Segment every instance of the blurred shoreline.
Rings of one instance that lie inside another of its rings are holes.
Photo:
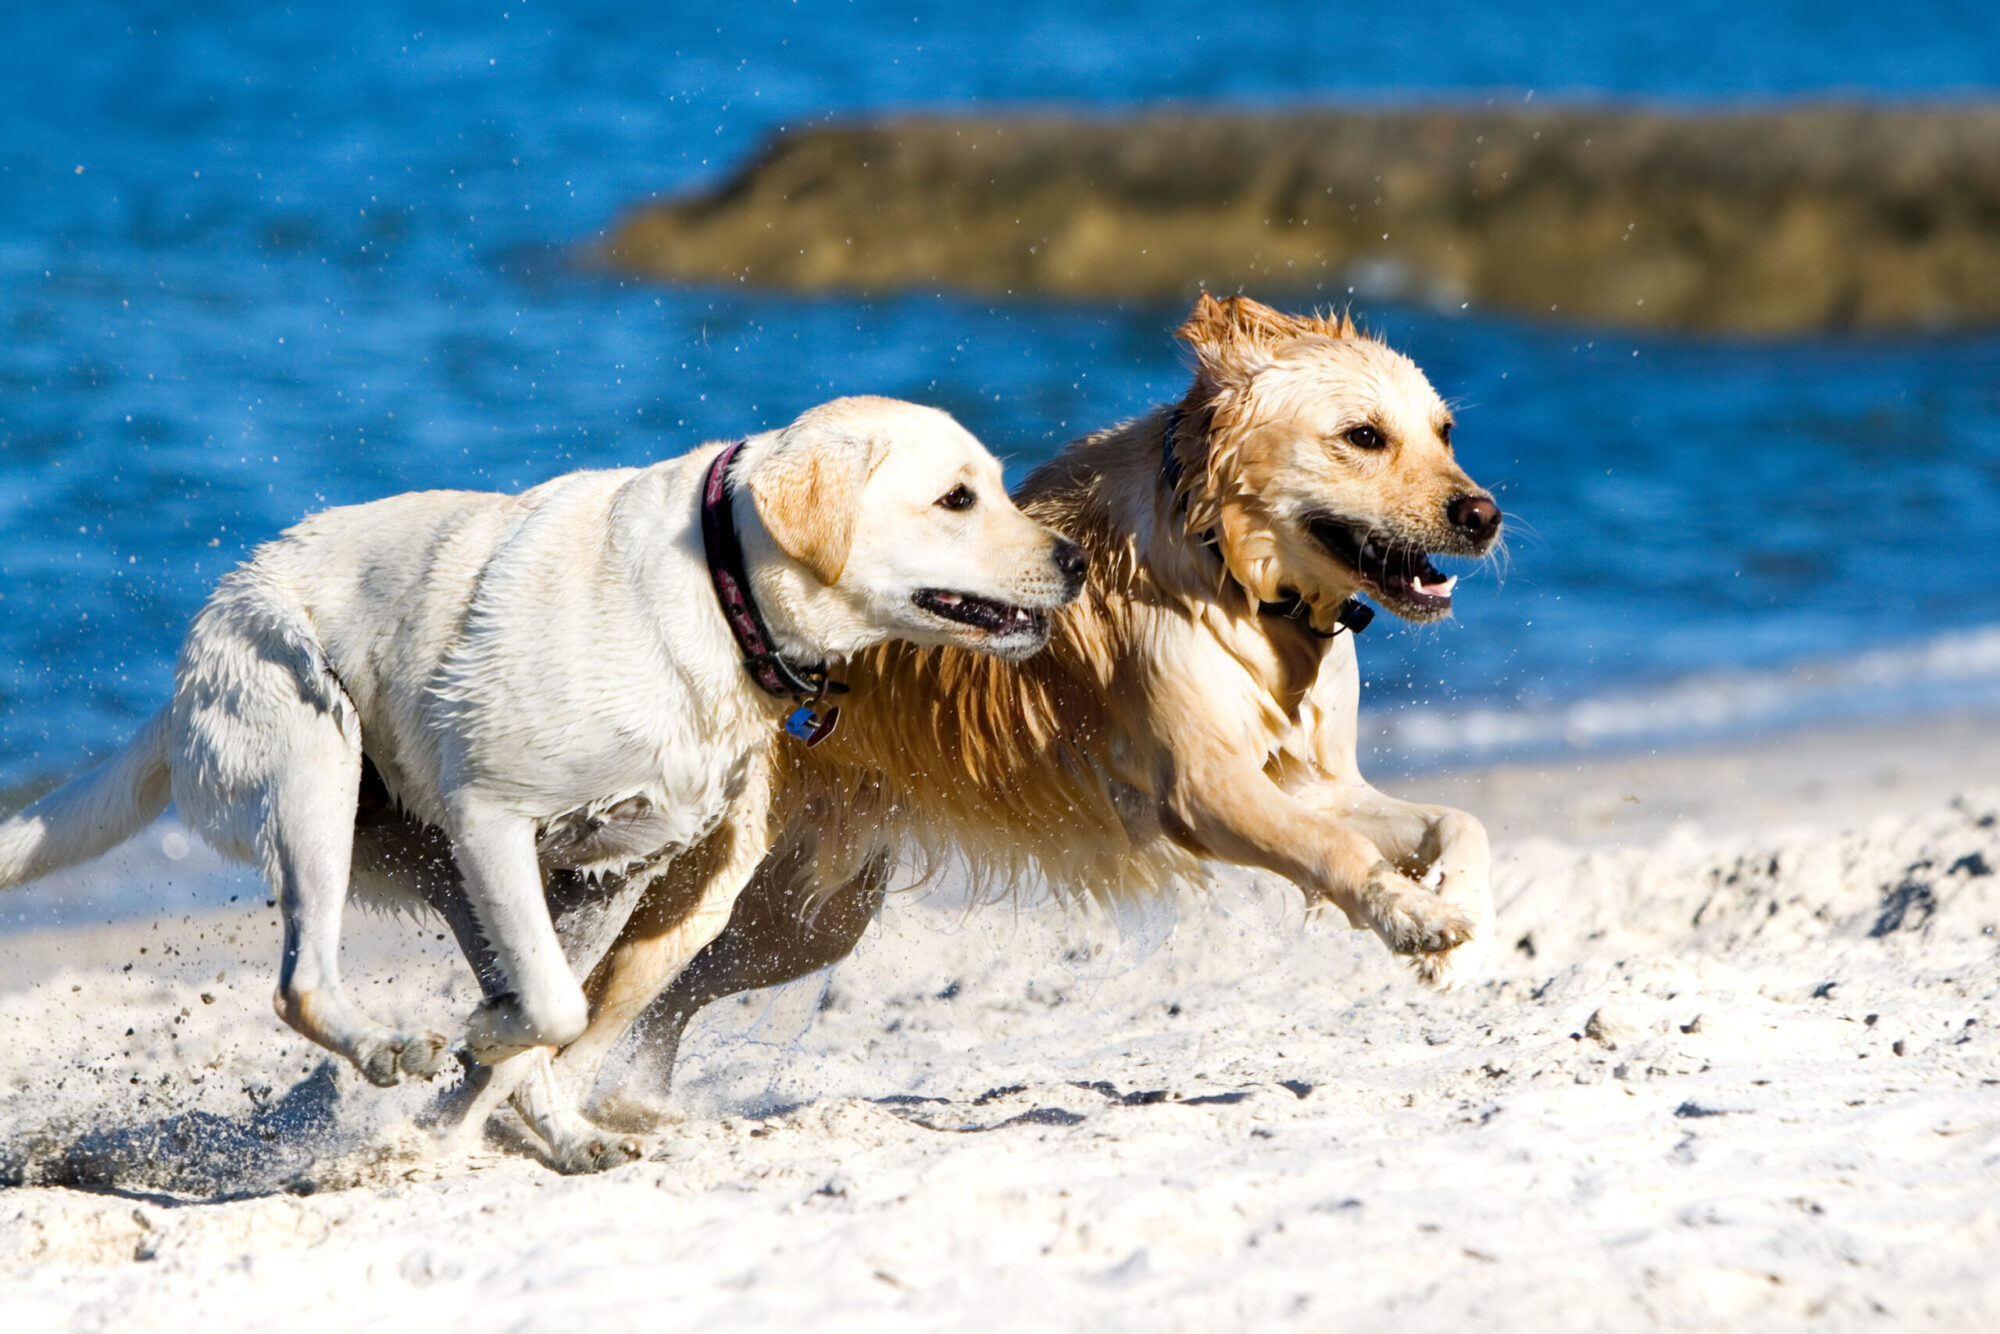
[[[944,287],[1001,295],[1183,296],[1200,286],[1470,304],[1595,325],[1779,335],[1828,330],[1938,330],[2000,320],[2000,106],[1979,101],[1922,106],[1818,102],[1730,110],[1544,105],[1254,112],[1180,109],[1125,116],[1025,113],[1016,117],[908,116],[783,132],[714,189],[628,211],[585,262],[647,278],[854,293]]]
[[[1398,795],[1465,807],[1486,821],[1497,850],[1530,839],[1548,839],[1576,847],[1643,846],[1663,837],[1704,840],[1765,839],[1833,829],[1863,829],[1878,819],[1946,807],[1961,796],[2000,789],[2000,712],[1959,712],[1863,723],[1822,724],[1768,736],[1644,751],[1612,752],[1462,768],[1380,783]]]

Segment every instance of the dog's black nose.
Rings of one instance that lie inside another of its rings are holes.
[[[1059,541],[1054,550],[1053,559],[1057,568],[1063,575],[1072,592],[1081,587],[1088,570],[1088,553],[1079,545],[1065,539]]]
[[[1497,534],[1502,522],[1501,512],[1488,496],[1467,494],[1456,497],[1447,505],[1447,516],[1451,524],[1467,537],[1477,542],[1485,542]]]

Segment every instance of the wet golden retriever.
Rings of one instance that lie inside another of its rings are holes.
[[[819,749],[786,748],[772,849],[720,935],[653,1005],[634,1078],[595,1108],[606,1121],[643,1121],[666,1087],[680,1030],[694,1010],[717,997],[798,977],[845,957],[872,918],[895,867],[911,855],[961,862],[984,885],[1046,884],[1062,895],[1107,900],[1160,893],[1208,860],[1271,870],[1378,936],[1428,983],[1444,988],[1476,968],[1494,932],[1486,832],[1464,811],[1394,799],[1369,786],[1356,764],[1357,671],[1350,600],[1362,593],[1403,618],[1427,622],[1450,614],[1454,580],[1435,570],[1429,555],[1485,556],[1501,535],[1500,510],[1453,458],[1451,412],[1414,363],[1341,318],[1287,315],[1248,299],[1202,296],[1177,334],[1194,354],[1193,382],[1180,402],[1071,444],[1019,488],[1022,510],[1080,543],[1091,554],[1084,594],[1056,617],[1050,648],[1024,663],[897,644],[870,651],[851,670],[844,728]],[[667,959],[650,943],[701,873],[697,854],[662,878],[590,981],[594,1007],[617,1009],[656,994]],[[579,1093],[595,1077],[609,1045],[572,1045],[558,1063]]]

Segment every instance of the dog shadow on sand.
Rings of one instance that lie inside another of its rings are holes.
[[[82,1125],[72,1119],[49,1123],[0,1146],[0,1185],[63,1187],[150,1199],[160,1203],[221,1202],[281,1194],[303,1195],[351,1183],[342,1179],[359,1173],[397,1151],[380,1141],[379,1127],[342,1116],[342,1094],[334,1062],[328,1059],[280,1095],[256,1098],[249,1116],[230,1116],[197,1108],[134,1124]]]

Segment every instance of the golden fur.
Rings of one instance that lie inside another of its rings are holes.
[[[910,856],[960,862],[991,892],[1039,882],[1070,898],[1123,899],[1162,892],[1213,860],[1272,871],[1371,930],[1439,987],[1475,968],[1493,933],[1485,830],[1469,814],[1390,798],[1365,783],[1354,757],[1359,680],[1352,634],[1331,635],[1340,605],[1359,591],[1406,618],[1431,619],[1449,611],[1450,586],[1421,553],[1485,554],[1499,534],[1499,512],[1451,456],[1449,411],[1414,364],[1343,319],[1287,316],[1247,299],[1202,297],[1178,334],[1193,354],[1193,384],[1178,405],[1076,441],[1024,482],[1016,498],[1024,512],[1081,543],[1091,554],[1083,595],[1054,617],[1049,648],[1027,661],[1004,663],[953,649],[877,648],[849,662],[841,728],[819,749],[779,745],[771,847],[724,931],[654,1004],[635,1073],[663,1087],[685,1018],[712,998],[797,977],[845,956],[864,930],[896,865]],[[709,853],[697,848],[660,872],[638,912],[589,980],[593,1014],[634,1012],[666,982],[655,941],[679,929],[686,882]],[[556,1072],[573,1087],[589,1084],[608,1050],[587,1041],[562,1053]],[[624,1104],[599,1102],[599,1118],[642,1120],[652,1099],[644,1092]],[[1162,464],[1170,420],[1180,484]]]
[[[594,1109],[605,1120],[644,1124],[669,1081],[681,1025],[709,999],[803,975],[845,956],[865,928],[899,860],[956,861],[989,893],[1039,882],[1065,897],[1116,900],[1158,893],[1195,875],[1204,859],[1262,868],[1296,882],[1311,905],[1330,903],[1412,961],[1422,979],[1444,988],[1476,966],[1494,931],[1485,830],[1465,812],[1391,799],[1364,782],[1354,756],[1359,680],[1351,633],[1328,637],[1341,604],[1359,590],[1413,620],[1447,613],[1451,585],[1417,556],[1398,568],[1419,571],[1414,588],[1369,549],[1483,555],[1499,535],[1499,512],[1452,458],[1449,411],[1414,364],[1340,318],[1288,316],[1244,298],[1202,298],[1177,333],[1194,355],[1194,381],[1179,405],[1076,441],[1019,488],[1020,507],[1091,552],[1083,596],[1055,616],[1049,648],[1023,663],[998,663],[960,652],[887,646],[849,663],[843,727],[818,750],[781,749],[772,848],[725,930],[652,1006],[631,1085]],[[650,992],[658,986],[639,939],[618,941],[590,982],[594,997]],[[601,1054],[564,1055],[574,1081],[589,1082]],[[1162,464],[1170,420],[1180,484]],[[1326,534],[1348,533],[1349,563]]]
[[[1204,295],[1178,333],[1196,355],[1196,377],[1179,408],[1180,488],[1169,490],[1161,464],[1167,408],[1083,438],[1028,478],[1015,495],[1024,511],[1082,544],[1092,557],[1085,593],[1055,617],[1049,648],[1025,662],[1005,663],[970,653],[892,645],[868,653],[845,673],[853,691],[840,732],[816,751],[788,748],[790,800],[830,790],[845,800],[815,803],[821,823],[819,894],[834,892],[888,826],[932,860],[959,859],[981,886],[999,890],[1039,882],[1068,898],[1120,899],[1159,891],[1194,874],[1200,849],[1162,823],[1152,806],[1161,774],[1119,741],[1141,725],[1133,716],[1139,664],[1170,655],[1176,636],[1206,637],[1224,648],[1242,676],[1211,683],[1235,694],[1271,737],[1291,735],[1261,766],[1275,779],[1290,765],[1323,766],[1316,726],[1300,726],[1328,642],[1257,609],[1288,591],[1303,594],[1322,628],[1356,587],[1273,523],[1267,498],[1284,452],[1273,448],[1303,390],[1354,396],[1354,382],[1369,377],[1422,384],[1426,417],[1444,412],[1415,367],[1342,317],[1289,316],[1241,297],[1221,302]],[[1455,495],[1478,490],[1448,459],[1412,446],[1413,462],[1434,475],[1399,480],[1386,497],[1402,525],[1448,548],[1453,539],[1409,512]],[[1275,387],[1259,374],[1289,363],[1311,372]],[[1217,530],[1226,568],[1199,538]]]

